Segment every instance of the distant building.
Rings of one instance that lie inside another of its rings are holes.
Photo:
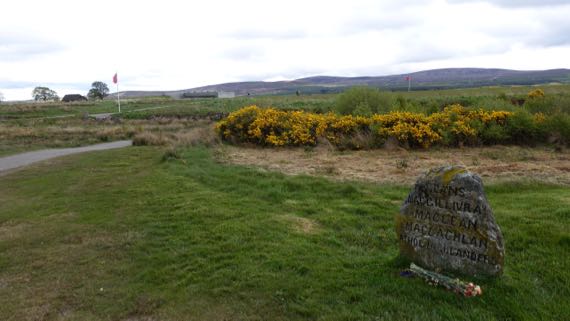
[[[235,98],[235,92],[229,92],[219,91],[218,94],[218,98]]]
[[[181,95],[181,98],[234,98],[235,96],[235,92],[230,92],[218,91],[220,92],[212,91],[204,91],[202,92],[186,92]]]
[[[218,93],[216,92],[211,92],[205,91],[203,92],[186,92],[182,94],[181,98],[216,98],[218,97]]]
[[[79,94],[67,94],[69,95],[65,95],[62,99],[62,102],[70,102],[83,101],[87,101],[87,99],[86,97]]]

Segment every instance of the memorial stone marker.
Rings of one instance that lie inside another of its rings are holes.
[[[497,276],[502,273],[504,262],[504,248],[501,230],[496,223],[490,206],[484,192],[481,178],[460,166],[448,166],[432,169],[420,177],[402,206],[396,220],[396,228],[400,246],[400,254],[418,264],[433,270],[453,271],[469,275],[486,276]]]

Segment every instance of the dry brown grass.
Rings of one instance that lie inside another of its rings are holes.
[[[314,220],[307,218],[297,216],[293,215],[283,215],[278,217],[278,219],[283,220],[288,223],[295,232],[306,234],[314,234],[319,232],[320,228],[319,224]]]
[[[0,241],[6,241],[18,238],[19,237],[24,234],[28,226],[28,224],[8,221],[9,222],[5,222],[0,225]]]
[[[470,170],[482,176],[485,182],[493,182],[528,180],[557,184],[570,185],[570,151],[555,152],[552,148],[528,148],[512,146],[500,146],[477,148],[426,150],[390,150],[352,151],[340,152],[325,148],[306,149],[296,148],[255,148],[228,146],[223,153],[217,153],[218,161],[236,164],[256,166],[289,174],[304,174],[329,177],[339,180],[357,180],[384,183],[411,185],[421,173],[433,167],[451,164],[464,165]]]
[[[210,146],[220,144],[221,142],[218,136],[215,132],[212,124],[200,124],[199,126],[193,127],[188,129],[170,132],[161,131],[157,132],[154,132],[147,130],[137,133],[133,138],[133,145],[149,145],[162,146],[181,147],[201,145]]]
[[[169,144],[170,140],[165,134],[161,133],[155,133],[146,131],[144,132],[138,133],[133,137],[132,142],[133,140],[133,145],[138,146],[164,146]]]
[[[7,104],[2,106],[3,112],[31,112],[44,110],[56,108],[60,110],[67,111],[71,111],[73,110],[72,106],[67,105],[63,105],[58,102],[29,102],[31,103],[11,104]]]
[[[0,122],[0,155],[35,149],[47,148],[66,147],[93,144],[98,142],[119,140],[132,138],[136,145],[183,146],[192,146],[200,144],[211,146],[220,142],[215,132],[211,121],[201,120],[166,118],[157,118],[148,120],[106,120],[102,121],[87,119],[31,120],[24,123],[10,122]]]
[[[176,141],[177,145],[186,146],[192,146],[199,145],[212,146],[222,143],[219,137],[215,131],[213,125],[209,124],[207,125],[193,128],[185,132],[177,133],[176,137]]]

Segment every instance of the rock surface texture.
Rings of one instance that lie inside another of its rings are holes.
[[[404,202],[396,219],[396,229],[399,242],[401,255],[426,268],[438,271],[448,271],[475,276],[498,276],[502,274],[505,254],[501,230],[496,223],[490,206],[485,195],[481,178],[460,166],[448,166],[433,169],[421,176]]]

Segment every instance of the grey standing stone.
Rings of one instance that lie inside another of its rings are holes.
[[[501,230],[496,223],[490,206],[485,195],[481,178],[460,166],[448,166],[432,169],[420,177],[402,206],[396,220],[396,229],[399,242],[401,255],[426,268],[438,271],[451,271],[474,276],[500,276],[503,271],[505,252]]]

